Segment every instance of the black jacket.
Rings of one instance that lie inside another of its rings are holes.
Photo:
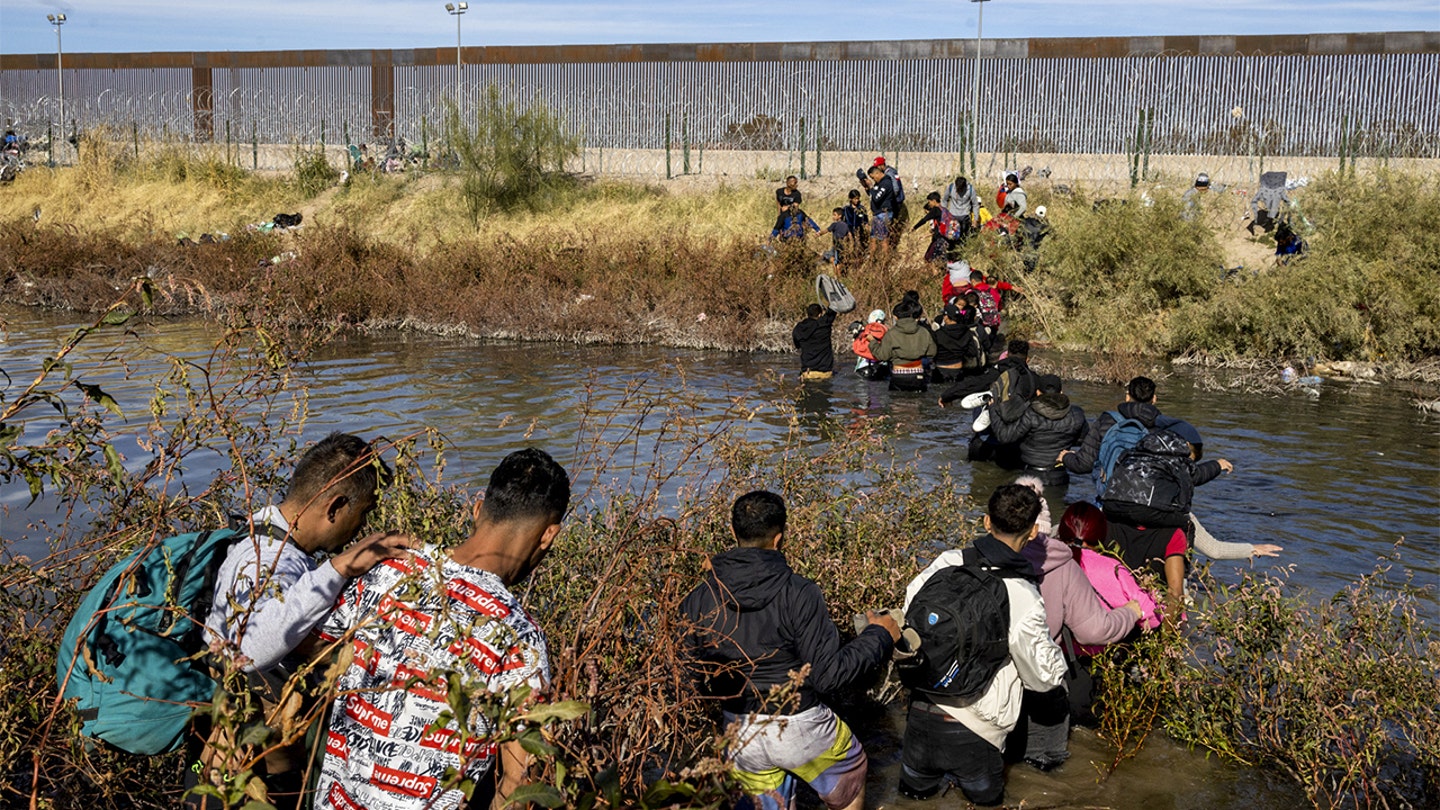
[[[1097,416],[1080,449],[1066,456],[1063,463],[1066,470],[1078,474],[1090,474],[1097,463],[1101,444],[1105,435],[1117,422],[1106,410]],[[1125,418],[1133,418],[1152,430],[1161,414],[1153,403],[1140,403],[1127,401],[1119,404],[1115,409]]]
[[[933,329],[933,336],[936,346],[935,365],[950,367],[963,364],[966,369],[976,368],[977,374],[984,354],[981,340],[975,327],[956,323],[947,323]]]
[[[1190,457],[1190,444],[1174,433],[1163,429],[1152,432],[1118,459],[1104,496],[1105,512],[1107,516],[1132,525],[1163,526],[1182,526],[1187,522],[1193,498],[1194,487],[1204,484],[1218,476],[1222,470],[1217,461],[1193,462]]]
[[[972,394],[991,388],[1002,374],[1013,374],[1012,387],[1015,394],[1028,401],[1034,397],[1038,387],[1038,378],[1028,366],[1025,358],[1010,356],[998,362],[993,368],[981,375],[964,378],[943,393],[940,399],[945,404]]]
[[[832,372],[834,368],[834,355],[832,341],[832,328],[837,314],[833,309],[828,309],[818,318],[806,318],[795,326],[792,335],[793,344],[799,349],[802,371]]]
[[[688,661],[706,694],[721,699],[723,708],[736,713],[759,711],[772,714],[783,707],[765,705],[764,698],[770,687],[788,682],[788,673],[810,664],[811,672],[801,688],[799,704],[785,713],[804,711],[820,703],[818,695],[837,691],[871,672],[885,660],[893,643],[884,628],[872,625],[843,646],[818,585],[792,571],[781,551],[740,547],[713,556],[711,573],[682,601],[681,615],[690,626],[683,642]]]
[[[1083,440],[1089,428],[1083,410],[1078,406],[1072,405],[1064,393],[1038,395],[1018,420],[1005,422],[992,413],[991,433],[999,444],[1018,444],[1022,461],[1026,468],[1047,473],[1054,469],[1057,474],[1054,483],[1063,483],[1068,477],[1062,470],[1055,470],[1055,461],[1060,451]]]

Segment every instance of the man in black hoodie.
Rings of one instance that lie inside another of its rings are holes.
[[[807,310],[807,317],[795,326],[792,333],[792,341],[800,353],[802,379],[829,379],[833,376],[834,360],[832,329],[837,313],[818,304],[810,304]]]
[[[786,525],[784,499],[768,491],[754,491],[739,498],[732,507],[732,526],[737,546],[711,558],[709,574],[681,603],[682,619],[691,626],[684,640],[686,655],[704,693],[720,701],[727,728],[738,723],[737,743],[731,750],[733,775],[760,807],[788,807],[793,799],[794,777],[805,779],[832,810],[862,807],[868,759],[847,725],[820,701],[820,695],[846,687],[877,669],[888,657],[901,630],[888,614],[867,613],[869,624],[850,642],[842,644],[818,584],[793,572],[781,551]],[[771,688],[785,685],[806,665],[811,669],[796,691]]]
[[[1092,473],[1099,461],[1099,452],[1105,435],[1118,422],[1109,410],[1098,415],[1079,450],[1072,451],[1068,449],[1061,450],[1056,459],[1067,471],[1079,474]],[[1136,420],[1152,431],[1156,426],[1156,420],[1162,416],[1156,404],[1156,385],[1149,377],[1137,376],[1129,382],[1125,399],[1115,410],[1123,418]]]
[[[1065,486],[1069,480],[1068,473],[1056,460],[1059,452],[1081,442],[1089,429],[1083,410],[1072,403],[1062,391],[1062,380],[1057,376],[1048,374],[1039,376],[1039,390],[1019,419],[1008,421],[992,416],[990,429],[995,441],[1001,445],[1018,445],[1019,461],[1025,470],[1038,476],[1045,486]]]

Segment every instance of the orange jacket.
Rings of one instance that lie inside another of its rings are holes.
[[[852,351],[859,357],[875,362],[875,358],[869,347],[869,340],[880,341],[887,331],[887,326],[883,323],[868,323],[852,343]]]

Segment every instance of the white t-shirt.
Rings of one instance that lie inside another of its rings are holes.
[[[447,710],[447,676],[478,705],[488,696],[510,696],[513,688],[525,685],[541,690],[551,679],[544,635],[497,576],[487,571],[458,564],[437,547],[427,546],[414,552],[414,561],[387,560],[347,587],[319,634],[329,642],[341,638],[349,628],[357,628],[350,642],[355,657],[338,682],[339,696],[333,705],[315,806],[324,808],[382,810],[453,810],[465,798],[460,790],[443,788],[445,773],[460,769],[477,784],[492,771],[496,750],[489,721],[479,709],[472,711],[467,736],[453,720],[442,728],[432,728],[441,712]]]

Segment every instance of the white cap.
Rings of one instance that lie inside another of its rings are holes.
[[[1035,215],[1037,218],[1044,219],[1047,214],[1047,210],[1045,205],[1039,205],[1035,210]]]
[[[883,309],[876,309],[870,313],[867,319],[867,323],[876,323],[883,322],[887,316]]]

